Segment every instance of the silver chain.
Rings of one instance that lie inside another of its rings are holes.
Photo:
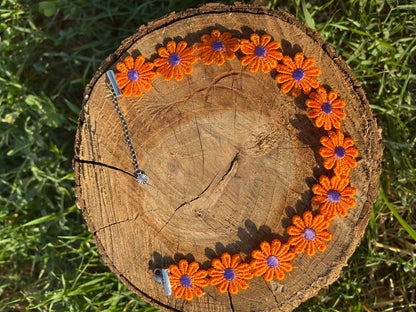
[[[113,71],[107,71],[107,77],[109,78],[110,84],[107,85],[109,89],[113,100],[114,106],[122,124],[123,129],[126,142],[129,148],[130,153],[134,169],[136,180],[141,184],[147,184],[148,179],[146,174],[140,169],[139,164],[135,150],[131,140],[130,134],[127,123],[126,119],[121,111],[120,106],[118,100],[118,96],[120,95],[120,91],[116,82]]]

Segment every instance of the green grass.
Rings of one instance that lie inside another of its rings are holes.
[[[195,6],[200,2],[193,0],[138,1],[116,0],[101,1],[97,0],[52,0],[47,2],[0,0],[0,298],[0,311],[151,311],[156,310],[128,291],[107,268],[100,257],[80,213],[74,204],[74,181],[71,163],[77,120],[84,88],[103,59],[118,47],[121,40],[133,34],[138,26],[172,11],[178,11]],[[320,291],[319,295],[306,302],[296,311],[416,311],[416,283],[415,279],[416,225],[416,102],[416,5],[406,1],[379,0],[367,1],[274,1],[269,2],[269,7],[286,9],[320,33],[348,63],[363,86],[382,132],[385,147],[379,197],[374,205],[371,219],[361,243],[336,282]]]

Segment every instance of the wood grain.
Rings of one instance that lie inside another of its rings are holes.
[[[167,311],[290,311],[321,288],[335,281],[359,242],[371,214],[371,206],[376,197],[382,152],[381,137],[362,89],[349,68],[316,33],[286,13],[247,5],[230,6],[213,4],[167,16],[140,28],[137,33],[123,42],[122,46],[105,60],[86,89],[76,139],[74,165],[76,181],[76,199],[103,258],[111,269],[133,291],[151,303]],[[130,156],[120,123],[105,84],[105,73],[128,55],[143,55],[152,62],[157,56],[157,49],[171,40],[185,40],[191,45],[200,42],[201,34],[210,33],[212,29],[231,32],[235,37],[246,38],[253,32],[269,34],[282,45],[283,54],[292,56],[301,50],[307,57],[314,57],[322,71],[319,81],[325,87],[335,90],[346,103],[347,118],[342,125],[342,130],[354,139],[359,150],[358,166],[351,173],[351,185],[357,188],[356,206],[346,217],[334,219],[329,230],[334,235],[327,250],[312,257],[301,254],[293,260],[294,270],[281,282],[265,283],[262,278],[253,278],[248,289],[234,296],[218,293],[214,287],[205,287],[206,295],[189,302],[165,296],[163,290],[151,276],[154,268],[167,266],[184,258],[198,261],[205,270],[210,266],[210,261],[224,252],[239,253],[245,258],[264,240],[280,239],[287,241],[285,230],[294,215],[310,209],[311,187],[325,171],[319,152],[319,138],[327,132],[315,127],[306,115],[305,96],[297,98],[282,93],[273,78],[275,74],[251,73],[235,59],[221,66],[206,66],[201,62],[195,64],[193,73],[182,81],[165,82],[161,76],[154,80],[152,90],[138,98],[124,98],[120,104],[127,121],[141,167],[149,177],[149,184],[144,186],[136,183]]]

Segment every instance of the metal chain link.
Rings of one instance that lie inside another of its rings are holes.
[[[121,111],[119,103],[117,98],[116,93],[111,83],[108,85],[112,98],[114,106],[119,117],[123,128],[124,134],[125,139],[129,149],[134,169],[136,180],[141,184],[147,184],[148,177],[140,168],[136,153],[133,145],[131,139],[126,119]]]

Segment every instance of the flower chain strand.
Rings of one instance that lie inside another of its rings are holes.
[[[332,171],[331,178],[323,174],[319,179],[319,183],[312,187],[313,197],[310,204],[319,206],[319,213],[314,216],[311,210],[306,210],[302,216],[294,216],[292,220],[293,224],[285,230],[290,236],[287,243],[283,243],[276,239],[270,243],[265,241],[260,244],[260,249],[251,253],[251,261],[244,262],[239,254],[231,255],[227,252],[221,255],[220,259],[213,259],[209,270],[200,270],[197,262],[188,263],[185,259],[180,260],[179,265],[171,265],[169,277],[175,299],[183,297],[187,301],[203,295],[202,288],[211,285],[215,285],[220,293],[228,292],[233,295],[249,287],[248,281],[255,276],[263,276],[264,280],[270,282],[274,277],[278,280],[283,280],[286,274],[293,270],[292,261],[296,255],[305,252],[309,256],[315,255],[316,251],[323,252],[328,248],[325,242],[332,240],[332,235],[328,230],[330,223],[336,216],[345,217],[348,209],[355,207],[355,200],[351,197],[356,194],[356,189],[349,185],[350,168],[356,167],[355,159],[358,155],[358,151],[354,146],[354,140],[344,135],[340,128],[340,121],[347,117],[342,109],[346,105],[334,90],[328,91],[320,85],[316,78],[321,74],[321,70],[314,66],[316,62],[314,58],[305,58],[304,53],[297,53],[293,59],[289,56],[283,56],[278,42],[272,40],[270,35],[251,34],[250,40],[234,38],[230,33],[214,30],[209,34],[204,34],[201,38],[201,42],[190,48],[187,42],[181,40],[177,45],[174,40],[158,50],[159,57],[152,63],[145,63],[144,56],[138,56],[134,62],[132,56],[126,56],[125,63],[119,62],[116,67],[122,72],[116,75],[118,85],[123,91],[124,96],[140,96],[143,90],[151,90],[150,80],[157,74],[164,76],[164,80],[169,81],[173,78],[179,82],[184,76],[192,74],[192,64],[201,59],[206,66],[214,63],[219,66],[236,57],[239,49],[244,55],[239,58],[242,66],[247,66],[250,72],[260,71],[267,73],[274,68],[276,82],[280,84],[282,93],[290,93],[297,98],[302,92],[309,97],[304,104],[310,109],[307,114],[309,118],[315,118],[315,125],[328,131],[328,136],[322,136],[320,154],[325,159],[324,168]],[[156,67],[155,73],[150,70]],[[121,111],[116,107],[119,116]],[[124,129],[128,125],[123,123]]]

